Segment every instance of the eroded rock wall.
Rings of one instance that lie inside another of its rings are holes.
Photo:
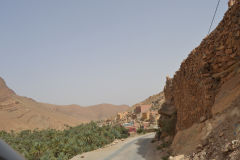
[[[240,72],[240,3],[239,1],[227,11],[223,19],[215,30],[201,42],[200,46],[193,50],[189,55],[182,63],[179,70],[177,71],[172,79],[168,78],[164,91],[165,97],[167,103],[176,107],[177,111],[177,130],[185,129],[200,121],[200,119],[209,119],[212,115],[211,109],[214,103],[216,95],[223,84],[236,74]]]

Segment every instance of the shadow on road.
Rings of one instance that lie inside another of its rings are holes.
[[[160,152],[161,151],[157,150],[157,142],[154,143],[150,142],[154,139],[153,138],[145,137],[142,138],[137,140],[136,145],[138,145],[139,146],[137,152],[144,160],[159,160],[161,159]]]

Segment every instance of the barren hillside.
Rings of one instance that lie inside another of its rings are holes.
[[[87,122],[93,120],[98,120],[113,116],[118,112],[126,111],[129,107],[125,105],[115,106],[117,105],[106,104],[94,105],[96,106],[82,107],[77,105],[61,106],[55,105],[36,102],[35,100],[17,95],[12,90],[8,88],[6,84],[2,78],[0,78],[0,130],[4,130],[8,131],[13,130],[34,129],[37,128],[41,129],[48,128],[63,129],[65,125],[74,126],[84,122]]]

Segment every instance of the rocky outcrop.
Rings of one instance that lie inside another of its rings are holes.
[[[172,79],[168,78],[166,84],[164,92],[167,105],[176,107],[177,113],[177,121],[176,130],[182,130],[188,128],[197,122],[203,121],[212,117],[213,116],[212,109],[216,96],[223,85],[226,82],[240,72],[240,3],[239,1],[231,7],[226,13],[223,19],[215,30],[202,41],[199,47],[195,48],[182,63],[179,70],[177,71]]]
[[[189,128],[184,130],[178,131],[171,146],[172,150],[172,154],[177,155],[185,155],[186,158],[183,160],[208,160],[212,159],[221,160],[239,160],[240,158],[240,98],[240,94],[238,94],[238,97],[231,103],[230,107],[223,112],[214,116],[214,118],[207,120],[203,123],[195,124]]]
[[[164,137],[171,135],[169,136],[174,136],[176,131],[176,121],[177,119],[176,110],[175,106],[164,103],[161,108],[160,110],[159,108],[159,114],[161,115],[158,121],[158,125],[161,130],[161,135],[159,135],[161,139],[166,138]]]
[[[4,80],[0,77],[0,102],[2,98],[3,99],[12,95],[15,95],[15,92],[7,87],[7,86]]]

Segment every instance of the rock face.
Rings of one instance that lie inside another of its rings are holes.
[[[4,80],[0,77],[0,98],[2,99],[10,96],[11,95],[15,95],[15,92],[8,88]]]
[[[166,84],[164,91],[166,102],[169,106],[175,106],[177,110],[177,121],[176,130],[182,130],[188,128],[195,123],[212,117],[212,107],[215,101],[216,96],[223,84],[240,72],[240,1],[238,1],[227,11],[223,19],[215,30],[202,41],[199,47],[195,48],[182,63],[179,70],[177,71],[172,79],[168,78]]]

